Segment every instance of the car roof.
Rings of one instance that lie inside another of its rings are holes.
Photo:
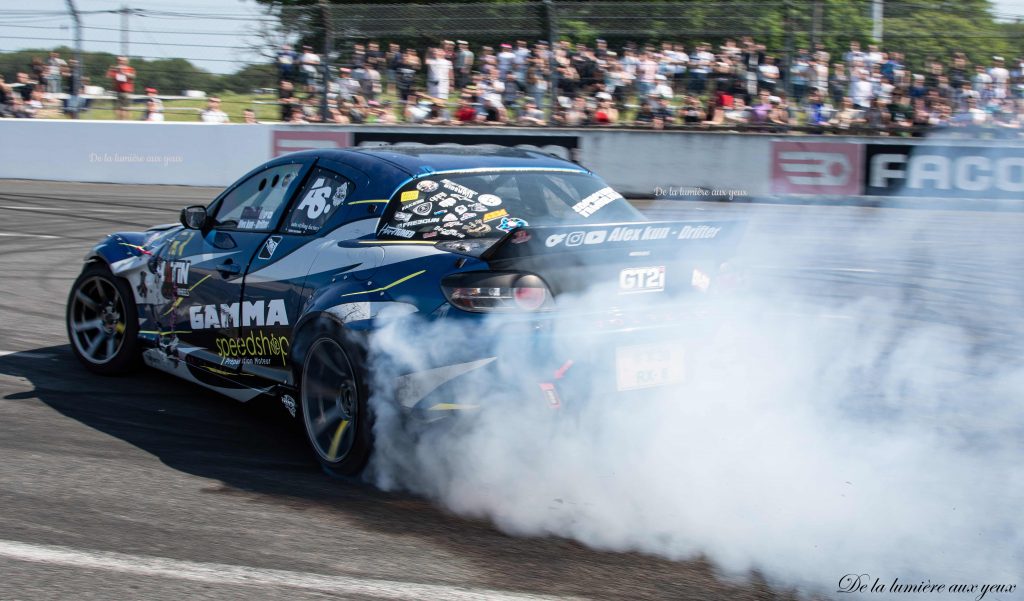
[[[589,173],[587,169],[575,163],[538,150],[505,147],[494,145],[480,145],[468,146],[451,144],[435,145],[423,145],[365,147],[346,149],[318,149],[295,154],[310,154],[316,157],[350,164],[357,168],[368,163],[388,163],[412,175],[451,170],[496,168],[543,169],[559,168]]]

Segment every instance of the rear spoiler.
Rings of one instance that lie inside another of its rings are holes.
[[[544,255],[598,251],[613,252],[620,250],[630,255],[656,250],[660,253],[684,253],[688,256],[712,255],[721,256],[734,250],[745,232],[746,221],[662,221],[609,224],[523,227],[512,230],[500,238],[485,238],[461,241],[442,241],[435,244],[438,249],[473,256],[486,261],[495,261]]]

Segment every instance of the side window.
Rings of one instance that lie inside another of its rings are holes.
[[[306,184],[286,219],[283,228],[283,232],[293,234],[315,234],[339,208],[354,191],[354,184],[346,178],[333,172],[317,167],[307,180]]]
[[[251,177],[233,190],[223,199],[215,216],[221,227],[247,231],[272,231],[288,198],[288,192],[302,168],[302,164],[289,164],[270,168]]]

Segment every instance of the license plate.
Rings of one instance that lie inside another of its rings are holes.
[[[621,269],[619,279],[619,288],[620,294],[629,294],[653,292],[659,292],[665,290],[665,266],[655,266],[653,267],[638,267]]]
[[[616,358],[617,390],[624,391],[655,387],[681,383],[685,378],[683,350],[678,345],[671,343],[654,343],[616,347]]]

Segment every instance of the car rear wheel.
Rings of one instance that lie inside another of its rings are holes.
[[[114,276],[106,265],[92,264],[87,266],[73,284],[68,300],[66,314],[66,323],[72,351],[87,369],[101,375],[115,375],[127,372],[138,365],[139,356],[137,308],[130,289],[124,281]]]
[[[368,390],[365,383],[361,352],[341,335],[320,332],[310,343],[304,357],[300,385],[301,410],[308,438],[322,465],[329,473],[347,476],[357,475],[367,463],[372,446],[372,420],[368,408]]]

